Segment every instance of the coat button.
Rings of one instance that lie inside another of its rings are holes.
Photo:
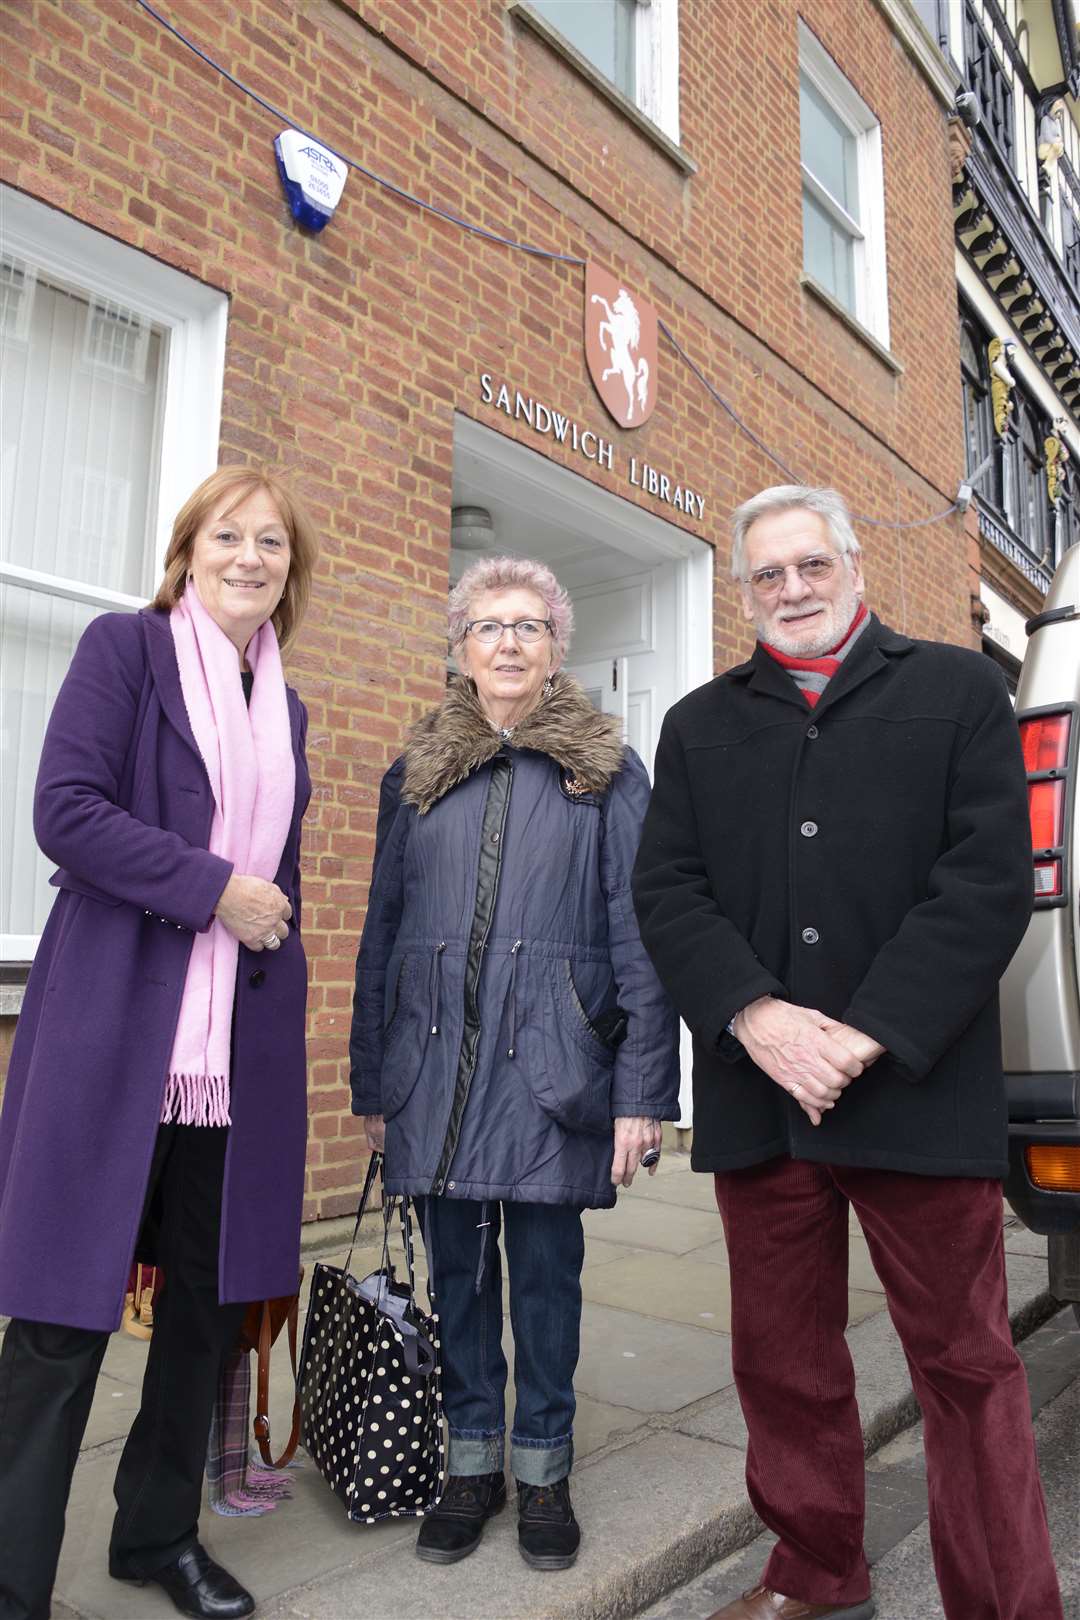
[[[819,728],[815,725],[811,725],[806,732],[806,737],[812,740],[818,738],[819,734]]]
[[[810,819],[801,824],[800,831],[803,837],[810,838],[816,836],[818,829],[818,824]]]
[[[819,942],[819,933],[817,929],[811,926],[803,929],[801,935],[802,941],[808,945],[814,945]]]
[[[456,1181],[450,1181],[446,1184],[447,1188],[447,1191],[451,1191],[455,1190],[456,1186]]]
[[[250,986],[254,988],[259,988],[265,980],[266,976],[265,970],[258,968],[251,972],[249,979]]]
[[[495,832],[491,834],[490,841],[494,844],[498,844],[500,840],[500,836],[499,832]]]

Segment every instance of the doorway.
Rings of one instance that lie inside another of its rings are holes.
[[[548,564],[572,597],[576,629],[566,669],[579,680],[598,709],[620,715],[627,740],[651,773],[663,715],[679,697],[712,677],[712,548],[690,533],[493,430],[460,415],[455,418],[453,507],[477,509],[477,520],[458,525],[450,556],[451,582],[484,553],[528,556]],[[690,1034],[683,1029],[680,1129],[692,1126]]]

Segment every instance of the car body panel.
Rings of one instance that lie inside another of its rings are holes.
[[[1001,984],[1003,1052],[1009,1104],[1010,1170],[1005,1191],[1014,1212],[1034,1231],[1052,1235],[1053,1245],[1080,1233],[1080,1191],[1051,1191],[1034,1186],[1026,1162],[1026,1148],[1039,1144],[1080,1146],[1080,815],[1077,811],[1080,744],[1080,547],[1073,547],[1062,557],[1043,611],[1029,622],[1029,643],[1017,690],[1017,721],[1066,709],[1072,714],[1066,770],[1066,811],[1062,851],[1063,894],[1036,900],[1030,926]]]

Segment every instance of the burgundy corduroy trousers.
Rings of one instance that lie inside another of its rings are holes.
[[[1024,1366],[1013,1348],[1007,1312],[1000,1182],[987,1179],[933,1177],[780,1159],[714,1178],[730,1259],[734,1377],[748,1429],[747,1486],[754,1508],[778,1538],[762,1579],[771,1589],[814,1603],[854,1604],[868,1597],[871,1581],[863,1550],[864,1458],[853,1366],[844,1336],[847,1319],[849,1204],[855,1208],[907,1359],[924,1420],[931,1539],[937,1579],[947,1620],[1061,1620],[1062,1612],[1037,1465]]]

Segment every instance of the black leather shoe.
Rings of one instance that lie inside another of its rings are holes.
[[[154,1582],[161,1586],[181,1613],[199,1620],[237,1620],[254,1612],[255,1601],[251,1594],[210,1557],[205,1548],[196,1542],[168,1564],[145,1575],[130,1573],[110,1554],[109,1571],[113,1578],[135,1582],[139,1586]]]
[[[503,1510],[506,1500],[506,1484],[503,1472],[474,1476],[449,1475],[440,1503],[424,1518],[417,1540],[416,1553],[422,1560],[443,1564],[453,1563],[468,1556],[479,1544],[486,1520]]]
[[[570,1498],[568,1477],[548,1485],[536,1486],[518,1482],[519,1520],[518,1524],[519,1550],[526,1563],[535,1569],[550,1570],[568,1568],[573,1564],[577,1556],[581,1535],[580,1528],[575,1518]]]

